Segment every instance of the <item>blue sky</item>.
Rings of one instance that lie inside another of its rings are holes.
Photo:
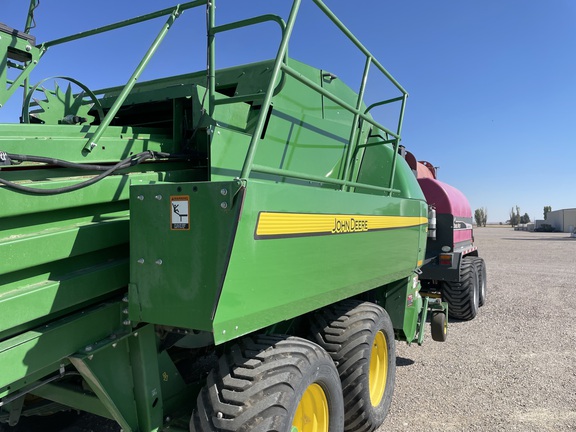
[[[541,219],[543,206],[550,205],[553,210],[576,207],[576,129],[573,120],[576,114],[576,2],[569,0],[367,0],[360,2],[325,0],[327,4],[405,88],[409,93],[402,136],[404,146],[418,157],[439,166],[439,179],[461,190],[469,199],[472,209],[487,207],[489,221],[498,222],[508,220],[511,207],[517,205],[533,219]],[[159,19],[136,27],[136,32],[123,30],[73,43],[74,53],[55,47],[51,49],[33,74],[32,81],[55,75],[71,76],[96,89],[125,83],[165,20]],[[84,7],[78,1],[60,0],[56,2],[42,1],[36,13],[37,26],[33,33],[39,42],[49,40],[170,6],[176,3],[157,0],[89,2]],[[357,88],[363,59],[355,54],[348,43],[337,37],[331,24],[319,15],[309,0],[303,0],[300,19],[290,50],[291,56],[334,73],[352,87]],[[142,79],[198,70],[205,65],[203,15],[186,11],[169,33]],[[218,39],[218,67],[272,57],[279,39],[277,30],[272,25],[263,25],[255,31]],[[291,4],[290,0],[218,0],[217,24],[264,13],[277,13],[285,17]],[[24,0],[3,0],[0,22],[19,28],[23,27],[27,6]],[[0,112],[0,122],[16,122],[20,100],[14,97]]]

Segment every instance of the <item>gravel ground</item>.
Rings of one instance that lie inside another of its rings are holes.
[[[398,344],[396,386],[391,412],[379,432],[408,431],[576,431],[576,328],[574,308],[576,304],[576,240],[563,233],[532,233],[497,227],[475,230],[476,244],[487,265],[488,290],[486,303],[472,322],[451,322],[447,342],[439,343],[427,338],[423,346]]]
[[[378,432],[419,431],[433,432],[438,431],[576,431],[576,328],[574,306],[576,302],[576,239],[570,239],[566,233],[532,233],[497,227],[476,229],[476,242],[487,265],[488,290],[486,303],[474,321],[450,323],[448,339],[445,343],[434,342],[428,334],[423,346],[398,344],[396,386],[391,412]],[[43,432],[114,432],[120,429],[91,416],[80,416],[73,425],[53,429],[44,424]],[[25,432],[38,429],[16,428]]]

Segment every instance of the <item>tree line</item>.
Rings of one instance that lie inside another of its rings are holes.
[[[532,222],[528,214],[520,215],[520,209],[518,205],[512,207],[510,211],[510,218],[506,222],[506,224],[509,224],[513,227],[522,224],[526,224]],[[486,207],[482,207],[475,210],[474,215],[475,222],[478,227],[485,227],[487,222],[488,211]],[[544,220],[546,220],[548,213],[552,211],[551,206],[544,206],[543,210]]]
[[[531,222],[529,215],[526,212],[525,214],[521,216],[520,214],[520,210],[519,206],[515,205],[517,206],[511,208],[510,213],[510,218],[506,223],[511,225],[513,227],[522,224],[526,224],[530,222]]]

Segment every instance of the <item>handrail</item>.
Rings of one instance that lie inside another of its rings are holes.
[[[215,0],[210,3],[209,18],[209,28],[208,35],[209,39],[208,46],[208,57],[209,73],[208,77],[209,109],[209,113],[212,117],[216,105],[228,104],[247,101],[262,97],[261,93],[239,96],[235,96],[225,99],[216,99],[215,80],[215,43],[214,36],[218,33],[220,33],[270,21],[278,23],[281,29],[283,39],[286,31],[286,24],[282,18],[276,15],[270,14],[263,15],[250,18],[218,26],[215,26],[214,10],[215,6]],[[288,54],[286,49],[284,53],[284,58],[287,59]]]
[[[287,22],[286,29],[282,37],[280,45],[277,54],[272,73],[258,119],[249,146],[243,167],[241,173],[241,178],[246,179],[250,176],[256,152],[264,127],[266,116],[271,104],[274,87],[282,68],[287,50],[288,44],[294,26],[295,20],[302,0],[294,0]]]
[[[287,65],[282,65],[282,70],[291,76],[337,104],[354,114],[358,114],[359,117],[387,133],[397,138],[401,138],[399,135],[391,131],[360,110],[355,108],[307,78]]]
[[[347,147],[343,176],[344,180],[350,178],[350,166],[353,153],[355,152],[356,142],[358,135],[359,128],[354,126],[358,124],[360,112],[364,96],[367,79],[372,57],[367,55],[360,90],[358,93],[357,101],[353,115],[353,118],[348,149]]]
[[[46,48],[87,37],[136,24],[164,16],[172,14],[176,7],[180,12],[207,4],[209,0],[197,0],[185,3],[179,5],[167,8],[141,16],[129,19],[94,29],[82,32],[76,34],[42,43],[40,46]]]
[[[164,9],[144,15],[76,34],[46,42],[40,45],[40,51],[42,56],[49,47],[65,43],[125,27],[164,16],[169,15],[169,17],[150,47],[112,105],[108,112],[84,147],[85,151],[90,152],[97,146],[98,142],[106,130],[132,90],[137,81],[176,19],[180,16],[183,11],[208,4],[208,0],[196,0]]]
[[[310,180],[338,184],[344,188],[359,187],[394,193],[399,191],[393,188],[396,161],[406,101],[408,94],[404,89],[369,51],[345,26],[321,0],[311,0],[365,56],[365,64],[360,87],[355,104],[351,105],[303,75],[288,65],[288,46],[302,0],[294,0],[286,22],[276,15],[268,14],[216,26],[215,19],[216,0],[194,0],[186,3],[87,31],[43,43],[39,46],[41,55],[50,47],[94,35],[154,19],[166,15],[170,15],[167,21],[132,75],[120,92],[109,111],[83,149],[89,151],[96,146],[98,141],[132,90],[137,80],[175,20],[185,10],[207,5],[208,54],[207,71],[209,105],[210,115],[214,113],[215,106],[220,104],[242,102],[259,98],[263,99],[261,108],[242,168],[241,177],[247,179],[252,171]],[[266,116],[271,105],[275,86],[281,74],[290,76],[351,113],[353,117],[345,157],[344,171],[338,180],[304,174],[255,165],[254,160],[264,127]],[[281,39],[266,92],[216,99],[215,66],[215,34],[269,21],[275,22],[281,27]],[[388,187],[375,186],[351,182],[351,162],[356,151],[368,145],[357,143],[361,122],[367,122],[392,138],[377,144],[393,144],[394,148],[393,163]],[[375,103],[364,109],[362,108],[369,72],[373,64],[403,95]],[[401,102],[400,114],[395,132],[376,121],[369,113],[372,108],[394,102]]]
[[[399,96],[401,97],[398,97],[374,103],[367,107],[365,111],[363,112],[367,113],[373,109],[373,108],[384,105],[389,103],[398,102],[403,100],[404,96]]]
[[[373,185],[331,178],[330,177],[316,176],[305,173],[296,172],[291,170],[279,169],[268,167],[261,165],[255,164],[251,167],[253,171],[261,173],[293,178],[302,180],[339,185],[349,187],[355,187],[374,190],[382,191],[390,193],[399,193],[401,190]]]
[[[297,14],[302,0],[294,0],[292,7],[276,58],[273,71],[257,122],[255,130],[252,136],[242,170],[241,177],[247,179],[252,171],[308,180],[329,182],[346,187],[359,187],[373,189],[393,193],[398,192],[393,186],[395,174],[395,168],[406,101],[408,94],[405,89],[401,86],[370,52],[344,25],[321,0],[312,0],[318,7],[359,50],[366,56],[366,61],[355,107],[351,105],[331,93],[290,67],[285,59],[288,44]],[[265,120],[266,114],[269,110],[271,103],[273,88],[281,72],[285,73],[353,114],[353,118],[342,178],[337,181],[321,177],[255,165],[254,160]],[[391,173],[387,188],[383,187],[356,183],[349,180],[351,173],[351,159],[358,148],[358,124],[359,120],[368,122],[394,139],[388,141],[393,144],[394,148]],[[373,104],[363,111],[362,105],[370,68],[372,64],[401,92],[402,96]],[[390,130],[372,118],[368,113],[372,108],[389,103],[401,101],[400,113],[396,133]]]
[[[145,55],[120,93],[94,133],[87,142],[84,147],[84,151],[91,152],[98,144],[98,142],[112,121],[126,99],[132,90],[138,79],[174,22],[180,15],[179,5],[172,11],[168,19]]]
[[[266,14],[226,24],[217,26],[211,30],[216,34],[218,33],[240,28],[269,21],[278,23],[281,28],[283,34],[286,28],[286,23],[282,18],[277,15],[271,14]]]
[[[324,3],[320,0],[312,0],[325,14],[360,50],[364,54],[368,57],[372,57],[372,61],[376,66],[403,94],[407,94],[407,92],[394,78],[372,55],[368,49],[355,37]]]
[[[245,27],[266,22],[275,22],[280,26],[282,38],[286,31],[286,24],[284,20],[277,15],[271,14],[266,14],[258,16],[213,27],[210,32],[211,35]],[[215,84],[210,83],[209,87],[210,113],[212,116],[215,105],[219,105],[250,101],[264,96],[264,93],[256,93],[239,96],[234,96],[224,99],[215,99]],[[215,60],[215,54],[214,41],[208,45],[210,45],[210,58]],[[288,53],[287,48],[284,54],[284,62],[288,57]],[[215,72],[212,72],[209,77],[215,76]],[[210,64],[215,63],[211,60]]]

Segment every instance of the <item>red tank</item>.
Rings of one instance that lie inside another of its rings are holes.
[[[454,318],[468,320],[475,317],[479,307],[484,304],[486,292],[486,270],[484,261],[478,257],[478,249],[474,246],[473,227],[473,217],[470,205],[464,194],[454,187],[438,180],[436,167],[426,161],[417,161],[413,154],[406,152],[405,158],[415,175],[427,201],[429,209],[429,225],[425,259],[421,271],[420,279],[422,284],[423,295],[431,297],[441,296],[449,305],[449,314]]]

